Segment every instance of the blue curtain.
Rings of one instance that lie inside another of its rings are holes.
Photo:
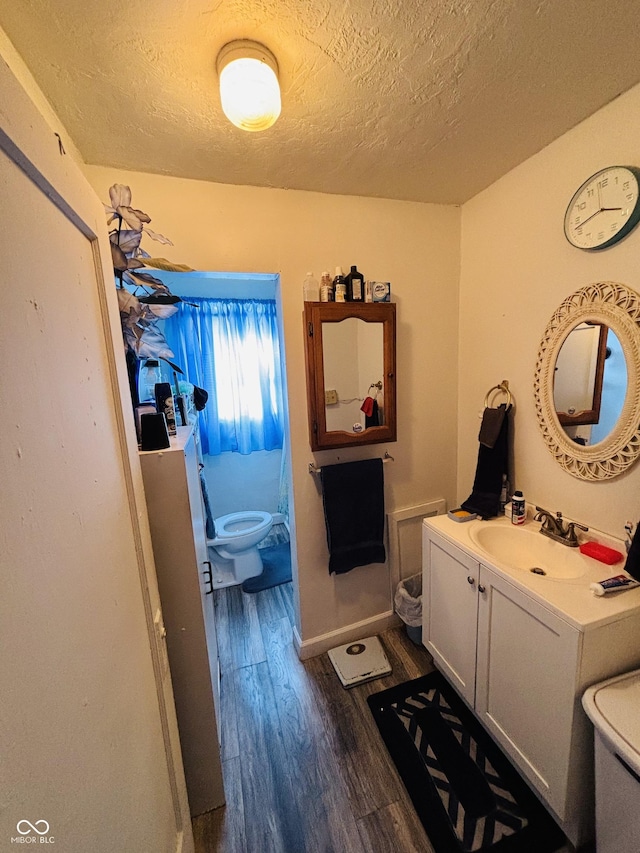
[[[282,449],[283,436],[282,376],[275,300],[237,300],[189,298],[189,302],[178,303],[179,311],[165,322],[165,336],[187,380],[210,393],[205,410],[199,413],[202,448],[203,452],[214,455],[231,450],[245,455],[257,450]]]

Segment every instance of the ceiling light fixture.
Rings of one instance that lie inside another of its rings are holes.
[[[264,130],[273,125],[280,114],[281,104],[277,62],[273,54],[263,45],[250,40],[238,40],[226,44],[219,53],[217,61],[222,109],[229,120],[240,129],[253,132]]]

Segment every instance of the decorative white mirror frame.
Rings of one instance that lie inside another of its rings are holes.
[[[554,313],[543,335],[537,358],[534,388],[536,413],[544,441],[556,461],[568,472],[579,479],[593,481],[610,479],[623,473],[634,463],[640,454],[640,295],[622,284],[614,282],[598,282],[580,289],[567,298]],[[555,409],[554,396],[554,373],[557,356],[569,332],[578,324],[587,321],[606,324],[618,338],[625,356],[627,372],[627,391],[620,416],[613,430],[603,441],[591,446],[582,446],[572,441],[561,426]]]

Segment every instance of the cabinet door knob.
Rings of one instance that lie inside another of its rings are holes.
[[[481,584],[479,584],[478,589],[480,593],[484,593],[486,590],[486,588]]]
[[[475,581],[475,579],[471,576],[467,576],[467,581],[470,585],[474,585]]]

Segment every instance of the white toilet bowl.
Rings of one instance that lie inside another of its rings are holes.
[[[226,575],[231,574],[237,583],[258,575],[263,571],[263,564],[257,546],[268,534],[273,524],[273,518],[270,513],[261,511],[245,511],[220,516],[214,520],[215,538],[207,540],[211,562],[219,574]]]

